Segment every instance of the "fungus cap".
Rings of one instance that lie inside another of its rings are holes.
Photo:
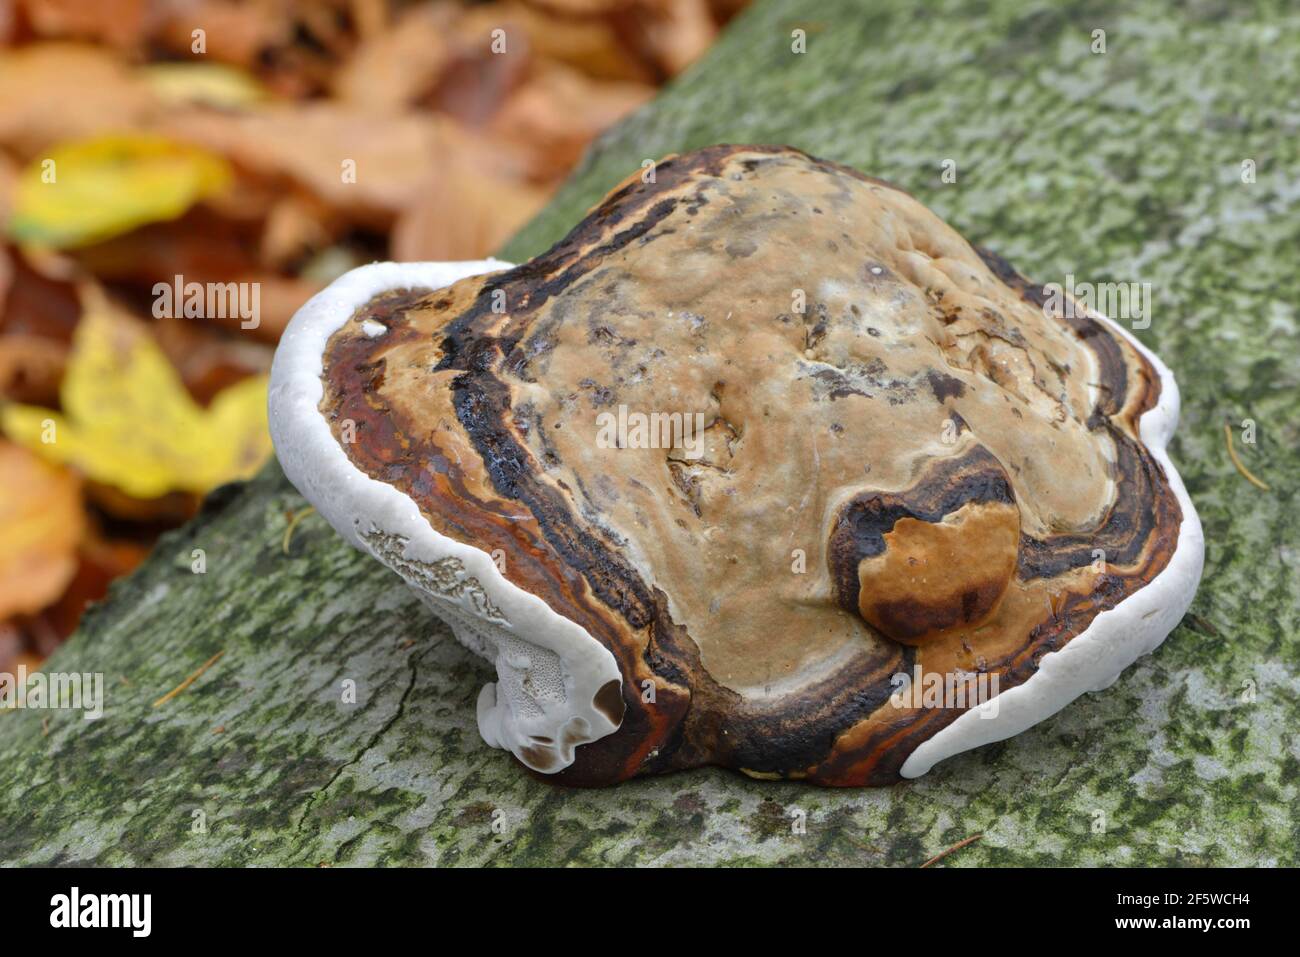
[[[272,436],[287,476],[339,532],[400,574],[466,646],[494,662],[499,678],[479,695],[482,737],[558,781],[588,785],[705,764],[832,785],[880,784],[923,773],[948,755],[1016,733],[1111,680],[1176,626],[1199,581],[1203,547],[1198,517],[1164,449],[1178,418],[1178,390],[1167,367],[1116,324],[1067,302],[1063,311],[998,257],[972,246],[903,190],[788,148],[718,146],[659,162],[652,183],[632,176],[549,251],[517,268],[502,262],[377,264],[349,272],[306,304],[292,320],[274,358],[270,404]],[[898,696],[899,676],[996,677],[994,696],[938,706]]]

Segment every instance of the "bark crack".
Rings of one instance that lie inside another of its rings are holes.
[[[305,824],[319,798],[335,784],[346,770],[359,762],[369,750],[373,748],[404,714],[407,701],[417,682],[419,658],[428,650],[412,653],[408,661],[409,680],[400,697],[394,712],[366,741],[348,760],[339,766],[325,783],[311,792],[295,827],[295,833],[302,833]]]

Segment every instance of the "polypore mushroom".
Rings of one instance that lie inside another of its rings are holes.
[[[971,245],[902,189],[788,148],[715,146],[665,161],[619,186],[554,248],[527,263],[376,264],[350,272],[302,307],[281,341],[272,373],[271,428],[285,473],[339,532],[397,572],[499,676],[480,693],[477,719],[484,739],[560,782],[589,785],[707,764],[831,785],[881,784],[920,774],[948,755],[1025,730],[1084,692],[1103,688],[1176,626],[1199,581],[1204,546],[1197,516],[1164,449],[1177,421],[1178,392],[1169,369],[1115,323],[1079,308],[1059,310],[1001,259]],[[899,695],[899,675],[996,676],[996,697],[952,704]]]

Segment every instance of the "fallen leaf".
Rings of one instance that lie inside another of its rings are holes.
[[[489,3],[467,7],[457,22],[456,33],[465,42],[482,44],[482,40],[494,28],[506,29],[508,39],[512,32],[521,31],[531,51],[540,59],[555,60],[575,68],[594,79],[651,82],[654,78],[653,71],[630,52],[621,40],[612,18],[605,14],[630,4],[625,0],[605,4],[608,10],[554,10],[535,1],[531,4],[512,2]]]
[[[156,535],[166,529],[181,525],[196,514],[202,498],[199,494],[190,492],[172,492],[154,498],[142,498],[130,495],[112,486],[88,479],[84,484],[84,492],[87,502],[117,520],[122,520],[132,528],[146,529],[153,526]]]
[[[28,402],[50,402],[55,399],[64,371],[68,349],[66,344],[56,339],[21,333],[0,335],[0,399]]]
[[[224,159],[202,149],[149,134],[111,134],[57,147],[44,159],[34,160],[20,175],[7,232],[19,243],[58,248],[81,246],[126,232],[142,224],[176,218],[201,199],[226,187],[232,175]]]
[[[108,50],[70,43],[44,43],[5,51],[0,60],[0,142],[22,160],[35,158],[55,144],[117,130],[140,128],[158,107],[152,93],[137,75]]]
[[[400,111],[413,103],[432,88],[449,60],[450,48],[445,38],[457,10],[447,3],[415,7],[407,11],[388,29],[363,42],[334,77],[334,94],[340,101],[380,111]]]
[[[246,333],[266,343],[277,343],[283,331],[299,308],[322,288],[325,283],[309,278],[282,277],[271,273],[256,272],[241,277],[242,282],[259,284],[259,324]],[[233,330],[241,324],[238,316],[225,320],[227,327]]]
[[[7,223],[11,210],[12,199],[17,187],[18,178],[20,171],[18,164],[12,161],[7,155],[0,153],[0,223]]]
[[[237,68],[219,63],[179,62],[151,64],[142,68],[141,73],[148,87],[166,104],[191,103],[229,109],[244,107],[267,98],[268,92],[257,80]]]
[[[13,284],[15,268],[7,249],[0,247],[0,304],[2,304],[8,296]]]
[[[251,376],[269,371],[273,350],[265,343],[243,335],[231,335],[210,324],[174,316],[157,319],[153,326],[156,341],[180,375],[189,393],[201,404],[206,405],[223,390]]]
[[[703,55],[716,38],[718,29],[708,3],[704,0],[658,0],[651,4],[632,6],[618,17],[623,37],[630,47],[656,64],[666,77],[676,76]]]
[[[428,101],[434,110],[472,128],[477,128],[488,122],[497,112],[508,95],[524,81],[534,60],[528,31],[517,7],[504,4],[490,4],[462,12],[449,34],[447,63]]]
[[[416,201],[397,222],[391,239],[391,256],[398,261],[477,259],[491,254],[540,210],[549,194],[548,190],[487,175],[458,163],[451,163],[445,172],[432,177],[420,192]]]
[[[329,245],[335,238],[339,231],[331,210],[312,195],[290,194],[275,201],[266,212],[260,247],[260,259],[262,264],[279,269],[285,269]]]
[[[204,31],[204,56],[212,60],[250,69],[256,67],[269,51],[291,43],[293,39],[292,13],[287,4],[248,3],[238,4],[223,0],[187,0],[183,3],[161,4],[158,13],[163,19],[156,32],[155,40],[166,49],[185,56],[196,55],[194,29],[201,27]]]
[[[23,0],[21,5],[32,31],[40,36],[95,40],[123,49],[137,48],[143,39],[151,5],[144,0],[96,0],[92,4],[81,0]]]
[[[227,282],[257,266],[254,244],[256,227],[236,224],[202,206],[173,221],[149,224],[122,235],[78,249],[73,254],[83,270],[93,274],[99,281],[132,284],[143,294],[152,298],[152,288],[157,281],[170,282],[178,275],[195,282]]]
[[[86,606],[104,597],[112,580],[133,570],[149,552],[149,545],[130,541],[108,541],[99,536],[92,526],[77,551],[77,570],[69,583],[55,601],[34,615],[17,617],[13,620],[21,636],[23,646],[40,660],[52,653],[75,629]]]
[[[547,181],[559,178],[575,165],[589,144],[597,135],[653,97],[654,88],[644,84],[595,81],[568,67],[552,62],[539,65],[525,84],[508,98],[487,129],[489,134],[529,152],[533,165],[532,172],[535,179]]]
[[[74,286],[64,281],[55,280],[32,268],[26,257],[20,255],[12,259],[13,272],[0,314],[0,332],[7,334],[30,334],[55,339],[69,346],[81,311]]]
[[[645,0],[531,0],[535,5],[543,10],[549,10],[568,15],[587,15],[612,13],[630,7]]]
[[[79,480],[65,469],[58,468],[15,444],[0,441],[0,487],[6,491],[0,498],[0,620],[19,614],[33,614],[58,599],[77,571],[77,547],[85,531]]]
[[[146,329],[108,303],[99,290],[88,290],[84,298],[85,312],[78,327],[61,391],[63,413],[40,407],[12,404],[0,408],[0,426],[11,439],[53,461],[73,466],[90,479],[116,487],[133,498],[152,499],[174,490],[202,493],[224,482],[249,476],[271,451],[266,422],[266,378],[250,378],[216,394],[207,410],[197,405]]]
[[[379,116],[365,109],[324,102],[289,104],[269,104],[234,115],[207,110],[177,111],[165,121],[168,133],[225,156],[238,165],[260,176],[285,178],[305,186],[331,206],[375,228],[387,229],[398,212],[408,203],[443,147],[440,119],[426,115]]]

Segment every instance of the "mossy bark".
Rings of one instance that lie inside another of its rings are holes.
[[[740,18],[702,63],[597,145],[568,187],[503,253],[518,260],[554,242],[605,190],[649,159],[714,142],[784,142],[898,182],[973,240],[1000,252],[1036,281],[1149,282],[1155,295],[1151,326],[1138,334],[1174,368],[1183,389],[1183,423],[1171,451],[1202,514],[1208,545],[1205,579],[1189,615],[1163,646],[1116,682],[1019,737],[946,762],[924,779],[885,790],[831,791],[704,770],[597,791],[561,791],[526,775],[507,754],[485,747],[474,729],[474,698],[490,670],[458,646],[385,569],[347,548],[317,516],[302,520],[284,554],[286,516],[304,505],[273,464],[251,483],[218,491],[195,522],[163,538],[150,560],[95,609],[47,668],[106,674],[106,715],[93,723],[74,712],[0,711],[0,862],[23,864],[667,864],[874,863],[914,865],[971,834],[985,835],[943,864],[1296,864],[1300,670],[1297,484],[1300,270],[1300,13],[1220,2],[1089,4],[962,0],[930,5],[834,0],[805,5],[761,3]],[[1226,455],[1223,423],[1233,423],[1241,457],[1271,488],[1249,485]],[[189,688],[156,709],[151,704],[219,650],[225,654]],[[1255,421],[1257,444],[1241,443],[1242,419]],[[806,53],[791,52],[794,30],[806,31]],[[193,549],[204,550],[206,573],[192,573]],[[346,679],[357,683],[356,704],[342,700]],[[956,183],[943,182],[944,161],[955,162]],[[1094,30],[1105,30],[1105,52],[1094,52]]]

